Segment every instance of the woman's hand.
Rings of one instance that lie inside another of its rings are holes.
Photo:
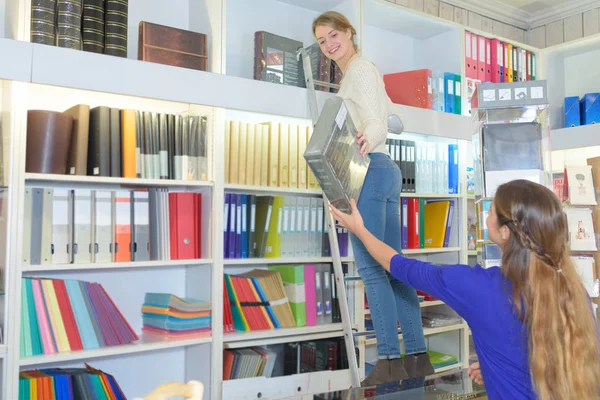
[[[363,220],[357,208],[355,199],[351,199],[350,203],[352,212],[350,215],[340,211],[330,204],[329,207],[331,213],[338,222],[341,225],[346,228],[351,232],[358,236],[361,230],[364,230],[364,225]]]
[[[469,366],[468,373],[470,378],[476,383],[480,385],[483,385],[483,379],[480,367],[480,363],[476,362]]]
[[[370,146],[366,137],[363,132],[358,132],[356,137],[356,141],[360,148],[360,152],[363,156],[369,152],[370,148]]]

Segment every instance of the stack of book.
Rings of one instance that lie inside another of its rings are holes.
[[[146,293],[145,297],[145,301],[142,307],[143,330],[145,334],[160,336],[167,338],[195,338],[201,336],[209,336],[211,332],[211,302],[187,298],[182,298],[172,294],[164,293]]]

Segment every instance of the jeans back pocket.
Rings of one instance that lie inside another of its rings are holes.
[[[400,195],[402,183],[401,182],[401,170],[391,161],[385,163],[377,161],[370,164],[367,176],[371,182],[373,194],[382,199],[394,198],[398,199]]]

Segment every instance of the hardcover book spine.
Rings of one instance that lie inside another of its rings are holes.
[[[105,25],[105,54],[126,58],[127,56],[127,42],[128,20],[128,0],[106,0]]]
[[[83,7],[82,6],[82,0],[58,0],[57,21],[57,46],[67,48],[78,50],[82,50],[82,41],[81,28]]]
[[[84,0],[83,11],[82,34],[83,46],[83,50],[86,51],[98,53],[104,53],[105,39],[105,0]]]
[[[255,32],[254,43],[254,80],[263,80],[263,69],[266,68],[266,62],[264,56],[263,50],[264,32]]]
[[[49,45],[56,45],[56,31],[55,27],[56,11],[56,0],[31,0],[31,12],[30,41],[33,43],[37,43]]]

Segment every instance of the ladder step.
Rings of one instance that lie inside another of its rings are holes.
[[[366,331],[362,331],[360,332],[353,331],[353,336],[356,337],[366,336],[371,335],[375,335],[375,330],[370,330]],[[398,331],[399,335],[401,333],[401,329],[399,327]]]
[[[345,276],[344,279],[346,281],[356,281],[361,280],[363,279],[359,276]]]
[[[316,85],[322,86],[335,89],[339,89],[340,88],[340,84],[336,84],[328,82],[317,80],[313,80],[313,84]]]

